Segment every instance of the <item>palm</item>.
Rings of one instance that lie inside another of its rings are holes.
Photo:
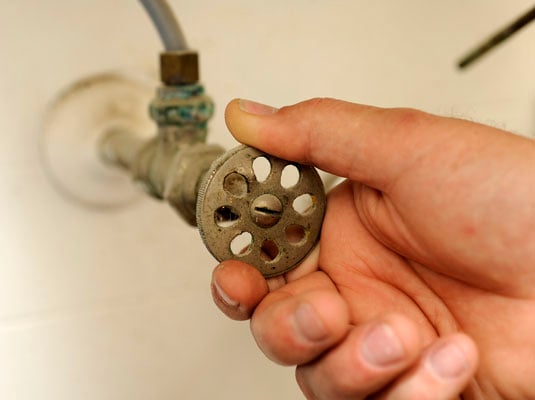
[[[493,271],[477,265],[466,266],[465,261],[447,253],[448,246],[456,247],[454,242],[444,246],[431,240],[426,243],[417,243],[420,232],[412,232],[411,227],[418,226],[417,222],[413,224],[411,218],[419,219],[410,212],[418,209],[392,203],[391,199],[372,189],[355,183],[346,182],[332,192],[323,228],[319,266],[330,277],[349,306],[352,324],[359,324],[389,312],[401,312],[418,323],[425,339],[430,342],[437,337],[461,330],[469,334],[480,344],[481,369],[465,395],[474,398],[480,387],[487,393],[500,393],[513,397],[521,394],[530,398],[535,396],[530,380],[535,374],[535,366],[520,373],[516,369],[516,365],[531,365],[535,343],[526,320],[533,319],[533,301],[519,299],[526,296],[520,284],[511,283],[511,276],[501,286]],[[444,273],[441,262],[449,262],[448,267],[451,274]],[[461,239],[451,237],[450,242]],[[397,213],[401,208],[406,214]],[[428,222],[432,225],[433,215]],[[398,197],[404,199],[402,192]]]

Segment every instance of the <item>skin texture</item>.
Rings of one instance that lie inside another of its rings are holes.
[[[251,330],[261,350],[274,362],[296,366],[296,379],[307,399],[449,399],[461,396],[465,399],[535,399],[535,184],[535,142],[494,128],[462,120],[439,117],[409,109],[382,109],[329,99],[316,99],[278,109],[246,101],[233,100],[226,109],[226,123],[237,140],[279,157],[312,165],[348,179],[330,192],[319,246],[298,268],[281,277],[265,280],[253,267],[236,261],[222,262],[213,272],[212,292],[216,303],[227,316],[239,320],[251,318]]]

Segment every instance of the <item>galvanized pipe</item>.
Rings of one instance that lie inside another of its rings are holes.
[[[124,168],[130,171],[140,151],[146,144],[146,139],[142,139],[126,129],[114,127],[104,133],[100,141],[98,151],[101,158],[105,163]]]

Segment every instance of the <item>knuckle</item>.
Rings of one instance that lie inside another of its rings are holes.
[[[294,305],[286,304],[278,304],[276,307],[259,312],[255,312],[251,321],[251,332],[258,346],[265,355],[271,360],[279,364],[286,365],[296,365],[308,362],[317,356],[319,352],[323,351],[327,343],[323,340],[314,341],[302,336],[302,332],[297,326]]]
[[[344,102],[332,98],[322,97],[317,97],[305,101],[297,105],[301,108],[308,114],[309,120],[314,121],[318,115],[334,115],[339,108],[341,108]]]
[[[310,99],[309,99],[299,104],[307,108],[314,109],[315,109],[327,107],[330,107],[334,101],[333,99],[324,97],[315,97]]]
[[[337,108],[341,101],[332,98],[320,97],[317,97],[308,99],[291,106],[282,107],[279,112],[292,115],[299,118],[302,121],[313,120],[318,115],[331,112],[333,109]]]
[[[292,143],[292,146],[299,146],[300,161],[307,164],[312,163],[316,154],[320,154],[322,148],[325,144],[321,132],[323,125],[322,121],[336,115],[339,107],[342,102],[331,98],[326,98],[316,97],[296,104],[292,106],[282,108],[280,112],[286,116],[285,120],[290,121],[294,129],[294,134],[300,135],[300,140]]]
[[[400,131],[405,132],[410,131],[414,131],[420,128],[425,125],[429,120],[429,114],[419,110],[411,108],[397,108],[393,109],[387,110],[390,114],[393,119],[394,124],[398,127]]]
[[[289,351],[291,346],[292,340],[289,330],[284,322],[279,317],[271,315],[265,315],[266,313],[259,315],[256,312],[251,320],[251,332],[258,346],[267,358],[281,365],[293,365],[293,360],[291,355],[294,351]]]

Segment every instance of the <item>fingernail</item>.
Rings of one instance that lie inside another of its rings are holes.
[[[325,339],[327,335],[327,332],[323,323],[314,310],[309,304],[303,303],[298,307],[293,316],[295,321],[297,333],[308,341],[319,341]]]
[[[267,105],[244,99],[239,99],[239,106],[241,110],[251,114],[258,115],[270,115],[276,113],[278,109]]]
[[[239,302],[230,298],[217,282],[216,280],[212,281],[212,291],[217,298],[226,305],[230,307],[236,308],[239,306]]]
[[[435,374],[446,379],[456,378],[462,375],[468,366],[466,358],[460,347],[453,343],[447,343],[430,353],[429,358],[428,357],[429,365]]]
[[[374,326],[366,335],[361,345],[361,353],[365,360],[374,366],[381,367],[387,366],[400,360],[404,357],[405,352],[402,344],[392,328],[388,324],[381,323],[381,324]]]

